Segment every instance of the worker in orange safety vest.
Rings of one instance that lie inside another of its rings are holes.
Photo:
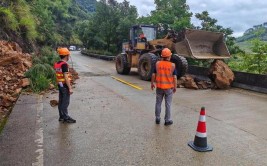
[[[70,101],[70,96],[73,92],[72,88],[71,83],[72,80],[71,75],[69,72],[69,67],[67,63],[67,62],[69,59],[70,55],[70,51],[66,48],[59,48],[57,51],[61,59],[61,60],[57,62],[54,64],[54,68],[56,73],[56,78],[59,90],[59,101],[58,105],[59,115],[59,121],[62,121],[68,123],[76,123],[76,120],[72,118],[68,115],[68,108]]]
[[[164,48],[161,53],[162,60],[158,61],[155,68],[154,72],[152,75],[151,84],[151,88],[153,91],[155,87],[154,82],[156,82],[156,103],[155,108],[156,124],[160,124],[160,120],[161,106],[163,99],[164,97],[165,99],[165,121],[164,125],[170,125],[174,123],[171,119],[171,106],[173,94],[174,93],[176,92],[177,82],[177,72],[174,63],[170,62],[171,57],[172,53],[171,52],[168,48]]]

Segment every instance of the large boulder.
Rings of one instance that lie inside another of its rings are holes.
[[[220,89],[224,89],[229,88],[232,83],[234,80],[234,75],[233,71],[229,68],[227,64],[226,64],[221,60],[214,60],[210,67],[209,72],[210,79],[215,83],[216,87]]]

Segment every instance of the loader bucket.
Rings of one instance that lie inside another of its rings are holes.
[[[175,50],[177,54],[186,57],[188,57],[196,59],[223,59],[230,58],[230,54],[225,43],[224,42],[224,37],[223,33],[212,32],[200,30],[198,30],[187,29],[182,32],[180,32],[178,36],[178,40],[175,44]]]

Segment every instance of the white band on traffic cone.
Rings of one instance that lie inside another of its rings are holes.
[[[199,121],[202,122],[206,122],[206,116],[204,115],[200,115],[199,117]]]
[[[196,136],[199,137],[203,138],[207,137],[207,133],[204,133],[196,132]]]

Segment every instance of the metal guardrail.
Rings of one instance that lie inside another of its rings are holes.
[[[241,72],[233,71],[235,75],[235,79],[233,82],[232,87],[235,87],[244,89],[258,92],[267,94],[267,75],[254,74],[250,73]],[[188,70],[188,74],[198,75],[203,76],[208,76],[208,71],[209,69],[207,68],[195,66],[189,66]],[[109,56],[96,54],[90,53],[84,52],[86,51],[81,51],[82,54],[92,57],[105,60],[111,61],[115,60],[115,56]]]
[[[234,87],[242,88],[243,89],[250,90],[262,93],[266,93],[267,95],[267,75],[254,74],[250,73],[240,72],[234,71],[235,77],[235,79],[232,85]],[[195,75],[208,76],[208,71],[209,69],[207,68],[195,66],[189,66],[188,73],[191,74]]]
[[[110,61],[114,61],[115,60],[115,56],[100,55],[98,54],[89,53],[85,51],[84,52],[82,49],[81,54],[86,55],[91,57],[105,60]]]

